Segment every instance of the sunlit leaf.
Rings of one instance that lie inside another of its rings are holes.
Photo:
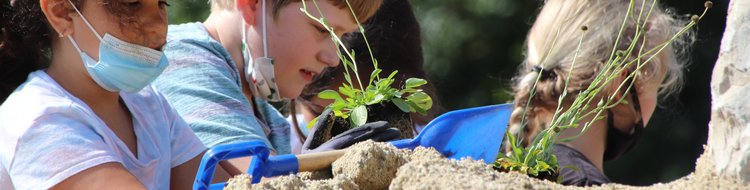
[[[424,110],[428,110],[432,107],[433,103],[432,99],[430,96],[423,92],[419,92],[411,94],[407,98],[407,100],[416,104],[420,109]]]
[[[367,103],[367,105],[371,105],[379,103],[385,99],[385,95],[381,94],[375,94],[373,98],[370,102]]]
[[[351,115],[351,121],[354,126],[360,126],[366,123],[368,115],[366,107],[363,105],[359,106],[358,106],[352,110]]]
[[[427,84],[427,81],[423,79],[417,78],[410,78],[406,80],[406,88],[413,88],[421,86]]]
[[[334,100],[341,99],[341,97],[338,92],[337,92],[333,90],[324,90],[318,94],[318,97],[322,99],[327,99]]]

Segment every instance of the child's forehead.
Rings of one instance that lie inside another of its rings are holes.
[[[354,19],[354,17],[349,8],[345,7],[342,8],[338,6],[333,5],[330,1],[317,1],[317,6],[309,1],[307,1],[306,4],[309,13],[313,16],[319,18],[324,17],[328,25],[332,27],[336,32],[354,32],[357,28],[357,24]],[[313,19],[307,18],[301,10],[303,6],[301,2],[297,3],[293,3],[281,9],[289,9],[280,11],[283,12],[288,12],[301,15],[306,19],[312,22],[316,22]]]

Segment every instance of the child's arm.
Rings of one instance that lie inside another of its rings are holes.
[[[103,189],[112,189],[145,190],[146,188],[138,179],[126,170],[120,163],[111,162],[109,163],[105,163],[82,171],[64,180],[51,188],[53,190],[63,190],[70,189],[83,190],[90,189],[94,190]]]
[[[170,189],[178,190],[185,189],[192,189],[197,173],[203,154],[202,152],[201,154],[190,160],[176,167],[173,167],[171,170]],[[219,170],[223,171],[221,167],[216,167],[216,173],[220,173]],[[217,180],[225,181],[229,179],[228,178],[226,179],[214,179]]]

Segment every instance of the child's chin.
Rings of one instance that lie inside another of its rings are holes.
[[[290,99],[294,99],[300,96],[304,86],[303,87],[292,89],[279,89],[280,96],[285,99],[292,100]],[[288,90],[292,90],[291,92]]]

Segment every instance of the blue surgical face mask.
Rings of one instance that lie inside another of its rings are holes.
[[[100,41],[99,48],[99,60],[97,61],[92,58],[80,49],[74,39],[70,36],[67,37],[80,54],[86,69],[95,82],[103,88],[109,91],[114,92],[122,91],[127,92],[135,92],[139,91],[156,79],[164,70],[168,65],[168,61],[163,52],[139,45],[126,42],[106,33],[103,38],[95,30],[77,8],[73,5],[75,10],[86,24],[97,37]]]
[[[268,56],[266,30],[266,6],[265,4],[266,0],[263,0],[261,5],[262,7],[262,35],[263,57],[253,59],[248,47],[246,37],[246,26],[244,20],[242,23],[243,53],[243,57],[245,61],[245,69],[244,73],[247,81],[251,87],[254,96],[269,101],[280,101],[283,99],[280,95],[278,86],[275,79],[274,66],[273,60]]]

